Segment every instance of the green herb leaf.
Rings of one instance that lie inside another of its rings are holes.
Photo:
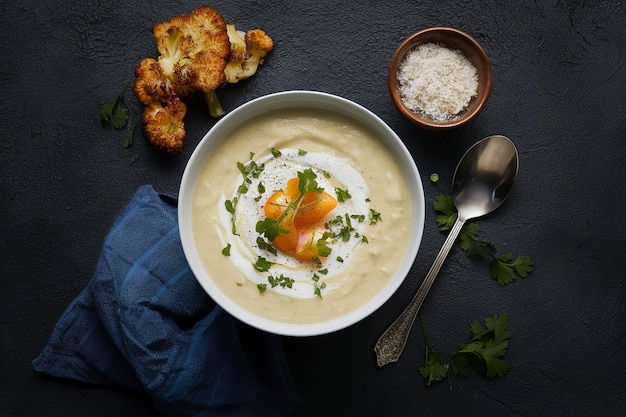
[[[273,241],[280,233],[288,234],[290,231],[279,226],[277,220],[270,218],[264,218],[266,219],[257,222],[255,228],[257,233],[264,235],[269,241]]]
[[[476,261],[482,259],[487,255],[491,258],[490,265],[491,276],[502,286],[506,285],[514,281],[516,277],[525,277],[533,270],[533,262],[529,256],[520,256],[512,262],[513,256],[509,253],[504,255],[496,256],[496,244],[483,239],[480,235],[480,231],[479,226],[473,223],[469,223],[462,228],[459,234],[459,245],[461,249],[465,251],[469,258]],[[432,204],[437,213],[437,225],[440,231],[444,232],[450,230],[454,224],[457,218],[457,211],[452,196],[446,195],[440,192]]]
[[[448,366],[440,363],[439,358],[439,352],[433,349],[430,354],[426,361],[425,366],[419,368],[419,372],[424,380],[425,385],[429,386],[436,382],[443,381],[444,378],[447,377],[448,371]]]
[[[123,137],[122,143],[124,148],[127,148],[131,146],[133,142],[133,137],[134,131],[137,125],[135,123],[130,129],[127,134]]]
[[[222,250],[222,254],[225,256],[230,256],[230,253],[231,245],[229,242]]]
[[[268,261],[268,260],[261,256],[259,256],[257,260],[253,265],[254,269],[260,272],[264,272],[268,271],[271,267],[272,263]]]
[[[485,328],[476,320],[470,327],[472,336],[468,342],[452,354],[451,359],[453,372],[458,375],[467,375],[467,365],[472,365],[476,371],[482,374],[488,378],[500,377],[505,376],[511,366],[504,358],[512,334],[507,330],[509,323],[509,317],[505,314],[485,318]]]
[[[382,221],[382,218],[380,213],[373,209],[370,209],[370,215],[369,217],[370,221],[370,225],[374,225],[379,222]]]
[[[331,233],[325,232],[320,239],[318,239],[316,243],[318,255],[323,257],[327,257],[331,254],[332,250],[328,245],[329,245],[328,239],[333,236],[332,235]]]
[[[325,282],[322,282],[319,286],[317,285],[314,286],[314,294],[318,296],[321,300],[323,298],[322,295],[321,290],[322,290],[327,287]]]
[[[349,199],[351,198],[351,196],[346,188],[345,190],[338,187],[337,188],[336,186],[335,191],[337,197],[337,201],[340,202],[344,202]]]
[[[490,268],[492,277],[497,280],[498,283],[503,286],[514,281],[517,276],[524,278],[532,271],[534,263],[528,256],[520,256],[515,259],[515,261],[512,261],[513,255],[508,253],[494,258],[491,263]]]
[[[100,102],[99,109],[99,113],[102,124],[105,125],[111,124],[116,130],[119,130],[126,126],[129,118],[129,110],[124,100],[124,95],[126,88],[125,86],[115,99],[109,102]]]
[[[279,277],[268,276],[268,281],[273,289],[275,287],[277,286],[281,286],[283,288],[292,288],[292,287],[294,280],[281,274]]]
[[[479,225],[472,223],[464,225],[459,235],[461,249],[465,251],[470,259],[475,260],[480,260],[483,256],[486,249],[493,253],[495,250],[495,245],[491,242],[486,241],[479,236]]]
[[[225,207],[228,212],[232,214],[235,212],[235,205],[233,201],[231,200],[226,200],[225,203]]]
[[[470,326],[470,336],[468,341],[451,354],[447,365],[440,362],[438,352],[428,344],[424,328],[420,318],[420,323],[424,344],[426,349],[425,366],[418,369],[426,385],[443,380],[447,375],[447,370],[451,369],[453,374],[462,377],[468,377],[470,367],[476,372],[488,378],[502,377],[508,373],[510,365],[504,357],[512,334],[508,331],[509,317],[505,314],[484,318],[485,327],[479,321],[474,321]]]
[[[436,211],[441,213],[437,215],[437,225],[440,231],[447,231],[451,229],[455,222],[457,218],[457,211],[453,201],[452,196],[445,195],[440,193],[433,202],[433,206]]]
[[[303,171],[297,173],[299,181],[298,185],[300,193],[304,194],[308,192],[313,192],[319,194],[325,190],[321,187],[319,187],[316,180],[317,176],[312,169],[308,168]]]

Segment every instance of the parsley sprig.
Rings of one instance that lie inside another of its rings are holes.
[[[525,278],[532,271],[534,263],[529,256],[518,256],[514,258],[513,253],[506,253],[501,255],[497,254],[497,245],[493,242],[485,240],[481,235],[479,226],[474,223],[466,223],[461,230],[458,238],[459,246],[471,260],[478,261],[488,258],[491,275],[501,286],[509,284],[518,277]],[[436,219],[438,228],[442,233],[450,230],[456,221],[458,214],[451,195],[444,194],[440,189],[439,194],[433,202],[433,207],[437,213]],[[431,174],[431,179],[437,186],[439,177]]]
[[[492,378],[505,376],[510,368],[510,364],[505,358],[506,351],[512,334],[508,330],[509,318],[506,314],[496,315],[484,319],[485,326],[476,320],[470,326],[470,339],[450,355],[448,363],[442,364],[439,358],[439,353],[435,348],[428,344],[425,329],[420,316],[420,326],[425,347],[425,366],[418,368],[426,386],[442,381],[447,377],[449,369],[456,375],[462,377],[469,377],[469,368],[488,378]]]

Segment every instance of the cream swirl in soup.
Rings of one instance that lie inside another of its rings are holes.
[[[383,288],[402,260],[411,224],[411,199],[405,179],[384,143],[349,117],[321,110],[302,109],[273,111],[250,120],[234,130],[218,144],[204,167],[195,193],[192,214],[194,236],[203,264],[211,277],[228,297],[254,314],[273,320],[289,323],[315,323],[347,314],[364,304]],[[284,191],[289,180],[299,177],[299,173],[313,179],[315,185],[336,201],[336,206],[314,225],[311,243],[316,245],[321,238],[324,249],[320,256],[300,259],[274,246],[271,239],[259,232],[258,224],[266,219],[264,208],[275,193]]]
[[[223,225],[232,224],[220,238],[229,246],[231,260],[247,279],[258,284],[262,290],[276,291],[288,297],[311,298],[333,290],[335,285],[324,285],[326,281],[344,271],[351,263],[355,251],[368,241],[364,233],[366,222],[377,222],[371,217],[377,212],[370,208],[370,193],[367,184],[360,174],[347,161],[324,152],[310,152],[300,149],[274,149],[273,153],[254,161],[257,171],[252,175],[240,176],[240,183],[229,197],[220,198],[220,218]],[[264,240],[259,244],[258,222],[265,218],[264,205],[273,193],[284,188],[288,181],[306,170],[311,170],[319,187],[329,193],[340,203],[319,221],[319,232],[312,239],[312,244],[318,244],[318,239],[323,239],[330,251],[329,255],[313,259],[298,259],[280,250],[269,250]],[[268,271],[259,271],[258,263],[259,259],[269,262],[271,266]],[[275,281],[282,276],[282,282]],[[322,238],[328,231],[327,238]]]

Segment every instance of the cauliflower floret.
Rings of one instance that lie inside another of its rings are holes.
[[[249,78],[255,74],[260,64],[263,64],[264,59],[273,48],[273,40],[263,30],[257,29],[251,30],[246,33],[239,31],[235,31],[233,25],[233,29],[229,31],[229,35],[231,43],[231,57],[225,69],[227,83],[236,83],[241,80]],[[234,59],[233,56],[242,57],[241,53],[237,54],[233,54],[233,41],[238,43],[242,41],[245,45],[245,55],[243,59]]]
[[[222,86],[225,82],[224,70],[230,53],[230,45],[225,22],[221,15],[208,6],[202,6],[186,16],[182,15],[174,17],[170,21],[156,24],[153,31],[157,42],[157,48],[160,54],[158,61],[163,75],[171,80],[178,94],[184,97],[189,95],[190,89],[205,92],[212,91]]]
[[[161,102],[152,102],[145,106],[142,118],[143,128],[144,134],[152,144],[165,151],[171,153],[179,153],[183,147],[183,140],[186,134],[184,128],[184,117],[186,113],[186,105],[178,97],[174,97],[163,105]]]
[[[259,65],[264,63],[264,60],[267,55],[273,48],[273,41],[263,30],[257,29],[247,31],[245,38],[247,48],[248,56],[244,64],[244,72],[243,77],[248,78],[255,74]]]
[[[171,84],[170,80],[162,75],[160,67],[157,61],[152,58],[145,58],[135,70],[135,80],[133,90],[136,96],[143,105],[148,105],[154,102],[165,102],[169,100],[174,93]]]
[[[247,57],[245,38],[245,32],[237,30],[233,24],[227,24],[227,31],[230,43],[229,63],[232,62],[243,61]]]

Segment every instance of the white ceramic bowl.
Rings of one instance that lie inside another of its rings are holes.
[[[206,134],[192,154],[183,174],[179,196],[178,214],[180,234],[184,252],[193,273],[203,288],[214,301],[236,318],[247,324],[262,330],[277,334],[292,336],[311,336],[329,333],[342,329],[360,321],[375,311],[391,297],[405,279],[416,257],[422,238],[425,211],[424,196],[420,175],[410,154],[398,136],[382,120],[369,110],[347,99],[321,92],[305,91],[289,91],[272,94],[250,101],[225,116]],[[216,284],[201,262],[193,237],[194,231],[192,227],[192,203],[197,181],[206,160],[219,142],[238,126],[252,118],[268,112],[290,108],[301,108],[324,109],[352,118],[378,136],[388,147],[399,164],[411,190],[411,196],[413,208],[412,217],[413,228],[405,253],[397,270],[378,294],[355,310],[341,317],[324,322],[309,324],[295,324],[272,321],[249,312],[224,294]]]

